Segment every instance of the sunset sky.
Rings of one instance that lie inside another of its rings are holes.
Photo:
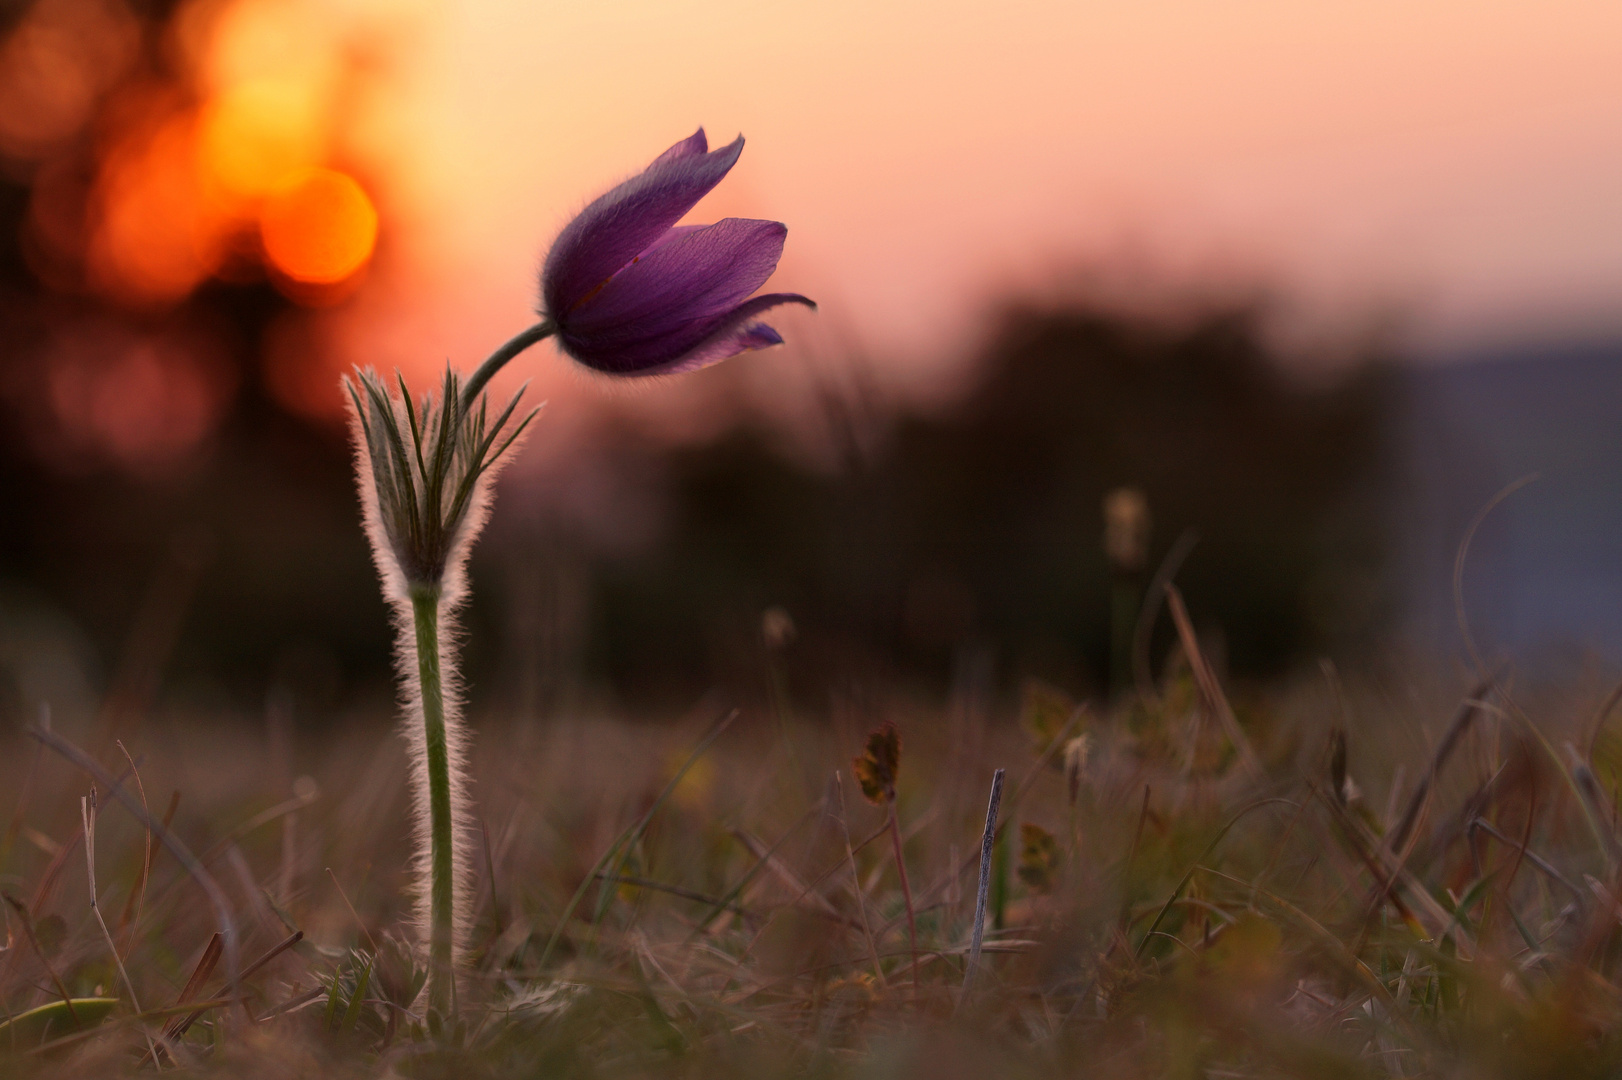
[[[702,123],[716,141],[744,132],[749,145],[736,171],[694,216],[766,215],[789,223],[789,249],[774,285],[816,295],[825,321],[874,352],[925,357],[964,339],[991,301],[1018,291],[1050,292],[1082,268],[1218,291],[1266,286],[1322,325],[1397,315],[1412,342],[1442,349],[1508,337],[1622,330],[1622,5],[1613,1],[1319,4],[1298,0],[966,3],[955,0],[762,4],[745,0],[419,3],[408,18],[390,111],[404,162],[397,193],[419,292],[361,339],[469,357],[524,321],[538,261],[555,230],[585,201]]]
[[[1018,296],[1270,297],[1282,328],[1306,342],[1340,340],[1379,327],[1415,355],[1439,355],[1511,339],[1568,339],[1622,332],[1622,3],[1606,0],[1330,4],[1302,1],[825,0],[815,4],[649,0],[192,0],[181,7],[171,48],[188,66],[197,104],[141,103],[103,165],[101,226],[87,253],[91,282],[120,299],[171,304],[242,256],[241,229],[254,227],[277,286],[321,313],[273,341],[272,379],[319,411],[336,411],[335,376],[354,361],[427,374],[448,360],[467,366],[532,319],[536,270],[553,235],[577,208],[702,124],[718,146],[742,131],[749,144],[735,172],[693,214],[696,221],[740,214],[788,223],[787,253],[772,287],[813,295],[822,310],[781,314],[791,348],[749,364],[777,383],[812,360],[866,355],[879,381],[926,386],[974,348],[995,305]],[[63,68],[49,48],[22,55],[64,119],[131,40],[119,0],[52,0],[38,17],[79,43],[80,68]],[[517,367],[554,398],[585,385],[564,363],[534,358]],[[38,140],[37,111],[7,113],[0,137]],[[49,173],[42,173],[37,235],[51,239]],[[661,395],[679,412],[685,391]]]

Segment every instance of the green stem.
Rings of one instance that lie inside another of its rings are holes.
[[[558,328],[549,318],[544,320],[523,331],[501,346],[486,359],[468,380],[463,389],[461,399],[461,408],[464,413],[470,408],[491,378],[511,360],[531,346],[553,335]]]
[[[454,906],[455,882],[449,752],[447,738],[438,631],[440,592],[436,586],[421,585],[411,588],[420,682],[429,801],[429,866],[430,950],[428,984],[428,1004],[446,1018],[452,1014],[455,996],[453,961],[455,919]]]

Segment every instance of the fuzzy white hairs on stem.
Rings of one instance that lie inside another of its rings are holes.
[[[455,374],[447,371],[440,396],[414,403],[399,376],[396,395],[372,371],[357,371],[348,386],[359,490],[368,540],[396,626],[396,660],[413,799],[414,887],[419,935],[429,952],[429,1006],[445,1016],[456,1011],[455,968],[464,949],[471,921],[471,823],[467,775],[468,734],[463,719],[463,685],[457,665],[459,634],[455,618],[467,595],[466,558],[489,513],[491,487],[500,460],[521,436],[535,412],[511,423],[518,397],[490,424],[484,396],[466,400]]]

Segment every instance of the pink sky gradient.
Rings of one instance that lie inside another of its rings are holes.
[[[693,215],[699,221],[737,213],[787,222],[787,256],[770,287],[806,292],[823,303],[821,314],[787,313],[777,325],[790,340],[827,353],[854,342],[906,373],[963,350],[992,301],[1017,292],[1050,292],[1080,266],[1105,266],[1180,286],[1242,292],[1264,285],[1282,294],[1308,325],[1335,327],[1395,312],[1411,345],[1446,349],[1512,336],[1622,331],[1622,5],[1615,1],[1314,3],[1297,0],[1078,2],[752,2],[420,0],[411,8],[385,117],[396,259],[350,318],[344,338],[352,358],[421,370],[449,359],[468,366],[530,319],[536,267],[554,233],[575,209],[702,123],[717,143],[743,131],[749,144],[736,171]],[[548,356],[519,364],[554,398],[582,384]]]

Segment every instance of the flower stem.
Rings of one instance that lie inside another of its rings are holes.
[[[889,802],[889,829],[892,839],[896,864],[903,895],[908,926],[914,993],[915,1001],[921,993],[921,983],[918,962],[916,921],[914,903],[903,852],[903,845],[899,825],[896,801],[892,798]]]
[[[467,381],[461,394],[461,408],[464,412],[470,408],[491,378],[511,360],[531,346],[556,333],[556,326],[549,318],[523,331],[501,346],[486,359]]]
[[[452,1015],[455,997],[453,958],[455,927],[455,871],[449,756],[438,631],[440,591],[436,586],[420,585],[411,589],[420,684],[429,800],[429,906],[430,948],[427,1003],[444,1017]]]

